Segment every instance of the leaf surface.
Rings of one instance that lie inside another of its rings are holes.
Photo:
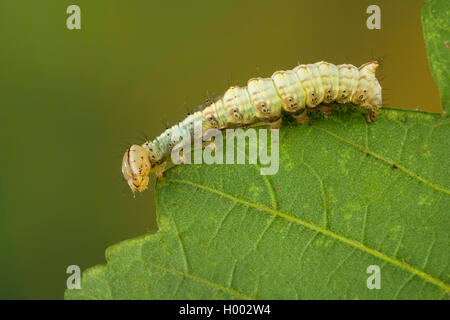
[[[426,43],[428,59],[432,74],[439,88],[441,99],[441,106],[447,114],[450,110],[450,2],[446,0],[434,0],[425,2],[422,8],[422,21],[425,43]]]
[[[106,253],[107,265],[94,267],[83,273],[82,290],[66,291],[66,299],[89,299],[311,299],[439,299],[446,298],[449,287],[448,251],[449,227],[448,210],[450,206],[449,119],[439,115],[383,109],[377,122],[368,125],[360,114],[343,109],[327,120],[315,119],[310,127],[287,123],[280,131],[280,170],[275,176],[262,176],[257,165],[183,165],[169,170],[157,187],[156,197],[159,232],[123,242],[109,248]],[[368,290],[366,282],[369,275],[366,271],[372,264],[381,268],[381,289]]]

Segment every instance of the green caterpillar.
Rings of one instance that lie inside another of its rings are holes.
[[[194,123],[201,121],[203,132],[213,128],[221,130],[228,128],[244,127],[261,123],[269,124],[271,128],[280,128],[283,113],[291,114],[299,124],[307,122],[307,111],[319,109],[326,113],[330,113],[332,108],[325,106],[333,102],[342,103],[351,103],[365,109],[368,113],[367,122],[376,121],[376,114],[382,104],[381,86],[376,78],[375,73],[379,65],[377,61],[367,63],[358,68],[349,64],[336,65],[322,61],[314,64],[300,65],[291,70],[275,72],[270,78],[253,78],[248,81],[247,87],[230,87],[222,97],[217,98],[203,106],[199,110],[165,131],[158,137],[152,141],[145,142],[142,146],[133,145],[125,152],[122,163],[122,174],[133,192],[146,190],[148,184],[150,171],[153,171],[161,178],[171,152],[178,141],[173,141],[172,136],[194,136]]]

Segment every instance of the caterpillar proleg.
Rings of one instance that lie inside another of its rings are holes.
[[[173,141],[172,137],[194,136],[194,124],[200,121],[204,133],[209,129],[220,129],[244,127],[261,123],[267,123],[273,128],[279,128],[283,114],[291,114],[298,123],[305,123],[307,119],[307,110],[313,110],[328,105],[333,102],[342,103],[351,103],[367,111],[367,122],[376,121],[377,112],[382,104],[381,86],[375,76],[376,69],[379,65],[377,61],[369,62],[358,68],[349,64],[336,65],[322,61],[314,64],[302,64],[291,70],[275,72],[270,78],[253,78],[249,80],[246,87],[233,86],[228,89],[223,96],[215,99],[206,104],[177,124],[166,130],[158,137],[152,141],[148,141],[141,145],[133,145],[125,152],[122,163],[122,174],[133,192],[146,190],[148,184],[150,172],[154,171],[161,178],[172,149],[180,141]]]

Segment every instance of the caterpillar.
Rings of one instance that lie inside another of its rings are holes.
[[[377,61],[368,62],[358,68],[350,64],[335,65],[331,63],[321,61],[314,64],[301,64],[291,70],[275,72],[270,78],[253,78],[249,80],[246,87],[232,86],[221,97],[208,101],[195,112],[165,131],[158,137],[152,141],[147,141],[141,145],[133,145],[127,149],[123,157],[122,166],[122,173],[132,192],[143,191],[147,188],[150,172],[154,171],[159,178],[161,178],[170,154],[176,143],[172,140],[172,134],[177,133],[177,136],[194,135],[194,122],[200,121],[204,133],[209,129],[222,129],[237,127],[244,127],[252,125],[268,124],[272,129],[280,128],[283,114],[289,114],[293,116],[297,123],[303,124],[307,122],[307,110],[321,110],[328,115],[331,111],[329,104],[334,102],[341,103],[351,103],[367,111],[367,121],[372,122],[376,120],[376,115],[382,104],[381,87],[375,75],[376,70],[379,65]]]

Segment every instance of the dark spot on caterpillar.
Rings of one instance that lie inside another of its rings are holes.
[[[395,164],[393,164],[392,167],[392,169],[396,169],[399,167]]]
[[[266,106],[266,103],[264,102],[260,102],[257,107],[261,112],[266,114],[271,112],[270,111]]]
[[[175,207],[178,205],[174,202],[172,205]]]
[[[369,156],[370,155],[367,151],[366,154],[366,156]]]

